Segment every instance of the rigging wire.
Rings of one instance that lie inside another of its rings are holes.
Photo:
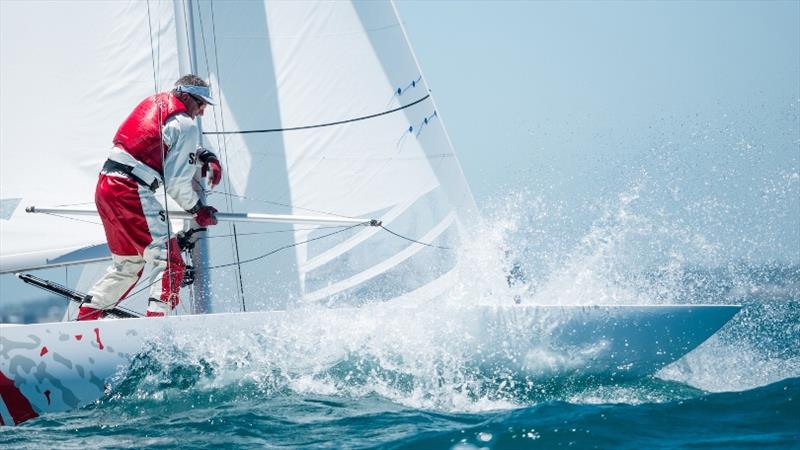
[[[159,132],[160,140],[159,139],[162,167],[162,177],[165,219],[167,231],[166,238],[166,267],[162,276],[167,275],[168,279],[169,298],[170,300],[173,292],[172,262],[171,258],[172,236],[171,223],[169,209],[167,208],[168,202],[166,168],[166,151],[163,139],[163,109],[159,107],[156,119]],[[151,54],[155,94],[157,95],[159,91],[159,82],[158,75],[160,72],[160,40],[161,34],[158,33],[155,47],[153,41],[153,33],[152,20],[150,6],[150,0],[148,0],[147,4],[149,35],[151,47]],[[158,29],[161,30],[161,14],[159,14],[159,20]]]
[[[406,236],[397,233],[387,228],[381,224],[379,227],[391,234],[402,239],[418,244],[419,244],[433,248],[436,248],[444,250],[451,250],[451,247],[439,246],[429,243],[422,242]]]
[[[184,29],[186,36],[187,51],[189,52],[190,66],[193,65],[193,60],[191,40],[190,33],[189,19],[188,18],[190,13],[189,9],[189,2],[182,2]]]
[[[209,4],[211,19],[211,37],[217,77],[217,86],[222,84],[219,71],[219,48],[217,44],[216,33],[215,9],[213,0],[211,0]],[[209,64],[208,47],[206,40],[205,29],[202,12],[198,9],[198,16],[200,21],[201,35],[206,72],[210,78],[211,72]],[[234,222],[228,225],[233,238],[231,244],[235,260],[238,264],[240,258],[237,227]],[[218,102],[213,115],[216,124],[219,115],[219,127],[224,133],[225,129],[224,113],[222,115],[223,101],[222,95],[217,95]],[[246,312],[246,304],[241,265],[239,263],[236,270],[239,283],[239,295],[241,302],[241,310]],[[225,163],[225,167],[230,167],[228,155],[227,141],[218,136],[217,139],[217,147],[222,154]],[[233,212],[233,203],[231,197],[226,197],[226,205],[229,212]],[[224,183],[226,191],[231,191],[230,180],[226,177],[224,177]],[[217,93],[220,94],[219,87],[217,87]]]
[[[198,64],[197,49],[196,28],[193,20],[195,8],[192,7],[192,0],[183,1],[184,9],[184,25],[186,32],[186,43],[189,54],[189,63],[191,72],[196,74]],[[193,286],[190,292],[192,300],[192,310],[197,311],[194,304],[199,298],[203,299],[204,310],[207,303],[205,300],[209,294],[208,278],[202,270],[194,273],[195,278],[198,282],[199,287],[196,293]],[[189,258],[195,267],[201,267],[207,264],[209,256],[208,253],[208,247],[201,246],[188,252]],[[206,72],[210,77],[210,72],[208,65],[207,46],[205,45],[204,32],[202,21],[202,6],[195,0],[197,7],[197,14],[200,22],[202,38],[200,42],[203,48],[203,52],[206,68]],[[197,119],[198,125],[198,144],[203,147],[203,137],[202,133],[203,125],[203,116]],[[198,179],[197,186],[201,188],[197,191],[201,201],[206,202],[205,192],[202,189],[201,184]],[[212,111],[212,117],[216,120],[213,110]]]
[[[349,216],[331,212],[288,204],[270,200],[261,199],[253,197],[235,194],[223,191],[206,191],[209,195],[213,194],[217,194],[230,197],[237,198],[268,204],[282,206],[294,209],[301,210],[323,214],[345,218],[353,219],[358,217]]]
[[[369,222],[364,222],[345,227],[339,230],[323,235],[303,241],[297,242],[280,247],[258,256],[244,260],[207,267],[207,270],[212,270],[225,268],[235,266],[241,266],[241,265],[257,261],[282,251],[301,245],[326,238],[347,231],[356,227],[369,225]],[[147,289],[159,280],[151,282],[131,293],[122,300],[120,302],[131,298]]]
[[[298,228],[275,230],[259,232],[239,233],[238,232],[238,236],[249,236],[262,235],[284,233],[299,231],[313,231],[321,229],[328,229],[341,228],[347,225],[338,225],[336,226],[324,226],[308,228]],[[232,237],[232,235],[216,235],[214,236],[205,236],[197,238],[198,241],[203,240],[221,238],[228,237]]]
[[[303,241],[285,245],[262,255],[238,262],[218,265],[209,267],[209,270],[229,267],[238,264],[244,264],[256,261],[272,255],[280,251],[318,240],[344,232],[356,227],[368,225],[368,221],[363,223],[355,224],[334,232]]]
[[[44,214],[69,220],[70,220],[98,225],[102,226],[102,223],[88,220],[71,217],[59,214],[47,212],[43,212],[37,211],[37,213]]]
[[[96,203],[93,201],[91,202],[86,202],[74,203],[64,204],[54,205],[51,207],[58,208],[67,207],[78,206],[93,205]]]
[[[194,44],[191,37],[194,30],[193,23],[190,23],[190,15],[193,14],[190,2],[184,1],[182,4],[182,15],[185,34],[186,49],[188,53],[189,65],[192,69],[196,64],[196,53],[194,50]],[[193,284],[188,287],[189,293],[189,311],[196,311],[196,295]],[[198,128],[198,140],[202,143],[201,123]],[[191,262],[196,265],[194,258],[194,254],[191,250],[188,255]],[[182,311],[186,311],[185,305]],[[186,223],[184,220],[184,228]],[[189,270],[188,266],[185,270]]]

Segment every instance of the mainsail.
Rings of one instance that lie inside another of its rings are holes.
[[[205,144],[219,154],[227,173],[223,183],[207,200],[222,211],[380,218],[388,229],[431,245],[409,242],[379,228],[356,227],[351,229],[301,225],[230,224],[213,227],[204,243],[205,292],[211,295],[214,311],[282,308],[297,302],[352,304],[375,299],[387,300],[415,291],[430,296],[442,290],[455,263],[454,252],[440,249],[457,245],[476,206],[393,5],[388,2],[183,1],[119,2],[54,4],[22,3],[3,6],[3,68],[2,201],[22,199],[7,221],[2,220],[2,270],[24,268],[20,255],[42,252],[37,264],[48,264],[78,249],[103,248],[102,228],[86,222],[23,214],[23,206],[91,203],[94,182],[116,127],[135,103],[147,95],[169,88],[180,73],[195,72],[210,80],[219,102],[201,121]],[[33,23],[12,20],[16,17],[38,17]],[[64,23],[67,14],[85,24]],[[62,29],[58,39],[42,38]]]

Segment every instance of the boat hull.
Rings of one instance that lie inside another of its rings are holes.
[[[182,341],[197,346],[217,346],[221,339],[236,343],[258,336],[248,343],[250,351],[254,342],[285,347],[282,355],[290,354],[298,361],[313,351],[315,365],[336,364],[354,349],[348,342],[374,342],[382,339],[386,346],[396,346],[408,355],[425,346],[436,346],[438,352],[462,354],[466,363],[480,370],[509,372],[528,377],[541,378],[556,376],[606,374],[622,377],[637,377],[651,374],[689,352],[710,337],[737,313],[739,306],[697,305],[664,306],[490,306],[403,308],[324,309],[178,316],[154,319],[134,319],[0,326],[0,418],[5,425],[17,424],[45,413],[79,408],[102,397],[114,375],[122,372],[136,355],[148,350],[157,341],[167,339],[180,346]],[[276,349],[256,348],[269,356]],[[230,345],[230,352],[241,351],[241,347]]]

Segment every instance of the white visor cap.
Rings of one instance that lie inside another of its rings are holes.
[[[213,99],[209,88],[204,86],[186,85],[179,85],[174,89],[178,92],[183,92],[203,99],[207,104],[214,105],[216,104]]]

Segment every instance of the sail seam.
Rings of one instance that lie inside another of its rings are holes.
[[[253,130],[225,131],[219,131],[203,132],[203,134],[210,135],[222,135],[243,134],[266,133],[292,131],[319,128],[344,124],[371,119],[403,110],[420,103],[429,98],[430,98],[430,93],[413,102],[403,106],[382,112],[360,117],[338,121],[319,124],[293,127],[277,128]]]
[[[299,266],[299,270],[304,274],[316,269],[355,247],[376,234],[380,229],[376,227],[370,227],[353,236],[349,239],[307,260]],[[396,205],[381,218],[384,223],[390,223],[411,207],[417,199],[425,195],[438,187],[438,185],[432,187],[418,196]]]
[[[304,263],[300,265],[299,270],[304,274],[309,272],[327,263],[346,252],[354,248],[361,243],[378,233],[379,228],[375,227],[370,227],[355,235],[349,239],[308,260]],[[388,221],[392,220],[398,216],[412,205],[414,201],[410,201],[399,205],[382,219]]]
[[[304,302],[313,302],[344,291],[367,281],[395,267],[424,249],[425,245],[419,242],[415,242],[410,245],[400,252],[378,264],[362,272],[348,278],[315,291],[305,294],[302,300]],[[454,212],[450,212],[447,216],[422,237],[421,240],[428,241],[433,241],[446,231],[450,225],[454,222],[456,217]]]

